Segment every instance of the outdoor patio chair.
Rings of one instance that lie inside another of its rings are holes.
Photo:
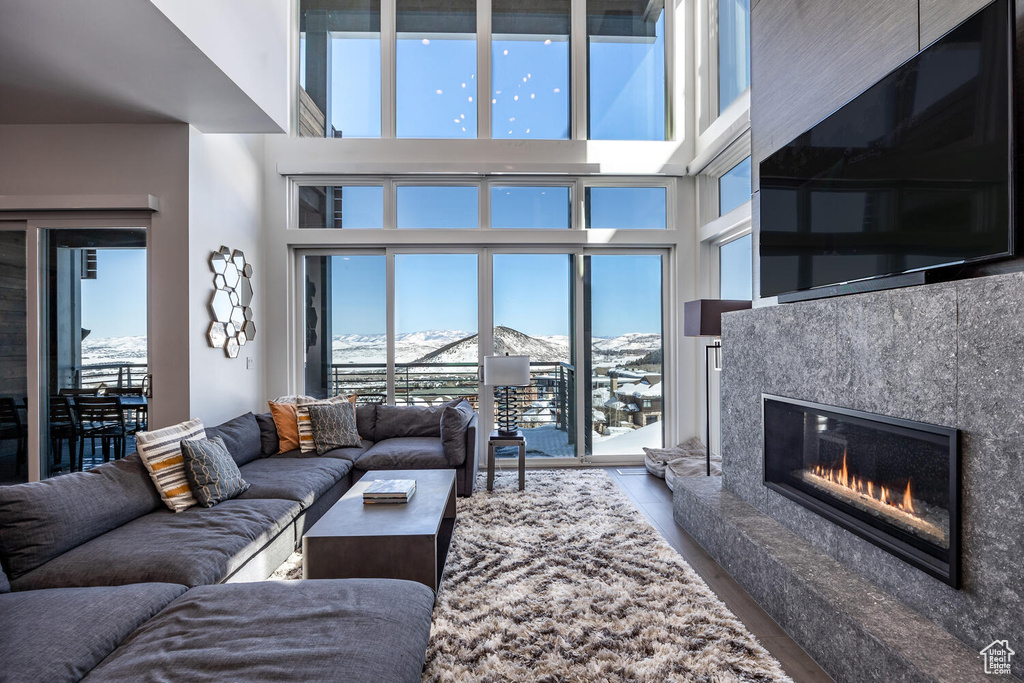
[[[134,434],[140,431],[146,431],[148,424],[148,405],[145,403],[136,403],[122,404],[126,415],[126,427],[128,430],[128,434]],[[140,400],[145,396],[144,389],[141,387],[121,388],[110,388],[106,389],[106,396],[135,397]]]
[[[8,397],[0,398],[0,442],[7,441],[16,441],[16,471],[20,473],[22,465],[27,463],[27,454],[26,443],[27,431],[22,419],[15,399]]]
[[[127,430],[120,396],[107,397],[79,396],[74,400],[80,426],[79,439],[81,455],[84,459],[84,445],[87,438],[91,440],[94,455],[96,439],[100,439],[105,462],[109,460],[111,443],[114,447],[114,458],[119,459],[125,456]]]
[[[79,424],[71,399],[65,396],[51,396],[49,400],[49,424],[50,446],[53,465],[58,466],[63,462],[63,441],[68,441],[69,459],[69,471],[81,470],[81,463],[78,457]]]

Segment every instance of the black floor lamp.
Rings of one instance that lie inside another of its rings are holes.
[[[706,409],[706,472],[709,477],[711,473],[711,447],[710,388],[712,367],[717,371],[721,370],[720,360],[721,338],[721,317],[723,313],[740,310],[750,309],[752,305],[750,300],[726,300],[702,299],[684,303],[684,337],[713,337],[713,342],[705,346],[706,385],[705,389]],[[709,362],[708,357],[712,349],[716,350],[714,363]]]

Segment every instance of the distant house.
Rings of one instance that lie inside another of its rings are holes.
[[[628,371],[614,371],[611,377],[611,397],[605,405],[610,411],[608,418],[609,425],[620,425],[623,421],[627,421],[636,428],[644,427],[662,420],[663,401],[661,377],[660,373],[647,373]]]

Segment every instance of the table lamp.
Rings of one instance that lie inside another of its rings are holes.
[[[516,404],[516,387],[529,386],[531,382],[529,356],[485,356],[483,367],[483,385],[496,387],[498,432],[502,436],[512,436],[518,433],[518,412]]]

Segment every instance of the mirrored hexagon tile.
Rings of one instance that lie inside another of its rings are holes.
[[[207,332],[208,341],[213,348],[224,348],[226,356],[232,358],[237,357],[239,348],[254,339],[256,331],[250,306],[254,295],[250,279],[253,273],[253,267],[247,262],[243,251],[230,249],[226,246],[221,246],[219,250],[212,252],[209,262],[214,275],[213,279],[214,289],[210,304],[213,321]]]

